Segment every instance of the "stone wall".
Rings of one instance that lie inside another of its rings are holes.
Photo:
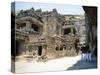
[[[53,11],[47,12],[49,11],[45,12],[47,11],[42,12],[42,10],[33,10],[33,8],[32,8],[28,10],[21,10],[16,16],[16,25],[19,25],[19,28],[23,22],[26,25],[24,26],[25,30],[24,32],[25,32],[29,33],[27,35],[28,37],[26,45],[27,49],[26,47],[26,54],[30,55],[34,54],[35,51],[37,56],[38,54],[39,56],[39,49],[41,52],[41,47],[42,49],[42,55],[41,53],[40,57],[45,56],[47,56],[48,59],[56,58],[58,57],[62,57],[67,55],[69,55],[65,53],[70,52],[74,52],[75,54],[75,50],[74,46],[76,33],[74,33],[75,26],[74,25],[72,21],[69,22],[69,21],[65,19],[65,16],[58,13],[56,9],[53,9]],[[64,34],[64,32],[62,31],[64,31],[63,27],[64,25],[72,31],[68,33],[70,34]],[[36,25],[38,30],[38,31],[35,29],[33,28],[37,28],[33,26]],[[21,28],[19,29],[23,32],[23,28]],[[59,48],[57,52],[56,47],[58,47]],[[32,48],[28,48],[31,46],[32,46]],[[68,21],[68,24],[65,22]],[[26,40],[25,38],[24,40]]]

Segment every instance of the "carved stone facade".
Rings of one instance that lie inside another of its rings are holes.
[[[55,58],[59,55],[61,56],[65,56],[66,52],[66,51],[75,50],[75,43],[76,39],[78,39],[76,32],[75,26],[73,22],[75,21],[71,20],[73,18],[66,19],[67,16],[59,14],[56,9],[52,9],[54,10],[49,12],[48,11],[44,12],[43,13],[41,9],[35,10],[33,9],[35,8],[32,8],[28,10],[21,10],[15,17],[15,21],[16,29],[15,27],[16,33],[16,55],[34,55],[32,56],[38,55],[40,57],[44,56],[49,59],[54,58]]]

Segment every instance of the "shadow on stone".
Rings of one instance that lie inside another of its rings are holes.
[[[74,70],[87,69],[96,69],[97,67],[97,61],[98,60],[94,59],[90,62],[89,62],[81,60],[79,61],[71,67],[70,67],[66,70]]]

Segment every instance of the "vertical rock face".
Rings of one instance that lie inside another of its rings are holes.
[[[87,27],[88,34],[87,32],[88,38],[88,44],[89,42],[91,52],[97,56],[97,7],[93,6],[95,7],[88,6],[87,8],[87,6],[83,6],[83,8],[86,14],[86,21],[85,19]]]
[[[88,18],[92,20],[91,22],[92,24],[97,26],[97,7],[93,6],[95,7],[90,6],[86,7],[88,6],[83,6],[83,8],[85,11],[85,12],[88,17]]]
[[[36,54],[40,56],[44,56],[43,55],[47,56],[47,58],[56,58],[58,54],[63,53],[62,55],[64,56],[65,51],[67,51],[69,49],[71,50],[71,47],[73,50],[74,48],[74,44],[77,34],[76,36],[75,30],[75,26],[73,22],[75,22],[71,19],[73,18],[70,19],[65,20],[67,16],[59,14],[56,9],[52,9],[54,10],[49,12],[48,11],[42,12],[42,10],[41,9],[35,10],[33,9],[35,8],[32,8],[28,10],[22,10],[15,16],[16,30],[16,41],[19,40],[24,40],[24,47],[25,46],[24,50],[21,51],[25,51],[24,52],[26,51],[26,55],[28,50],[30,52],[32,53],[37,52]],[[21,49],[20,50],[18,46],[18,51],[21,50]],[[18,45],[23,45],[19,42],[20,44]],[[72,17],[74,15],[69,16]],[[69,47],[70,47],[70,48],[66,48]],[[20,38],[17,38],[18,37]],[[30,47],[31,46],[33,47]]]

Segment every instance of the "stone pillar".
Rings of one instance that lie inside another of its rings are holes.
[[[43,35],[47,35],[47,29],[48,31],[47,26],[47,16],[44,16],[43,21],[44,22],[43,29]]]
[[[26,30],[30,31],[31,29],[31,24],[28,20],[26,23]]]
[[[45,45],[41,46],[43,47],[42,50],[42,55],[46,55],[46,46]]]
[[[59,35],[62,35],[62,28],[59,24]]]
[[[26,23],[26,27],[29,28],[31,28],[31,24],[28,20]]]
[[[73,28],[71,28],[71,33],[73,33]]]

